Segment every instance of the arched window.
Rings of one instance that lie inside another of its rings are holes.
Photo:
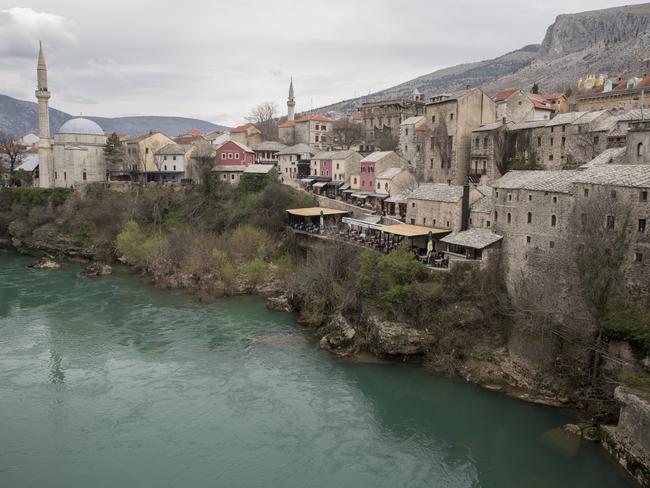
[[[639,142],[637,146],[637,156],[643,156],[644,154],[644,148],[643,143]]]
[[[555,227],[557,222],[557,220],[556,215],[552,215],[551,218],[551,226]]]
[[[507,216],[507,222],[510,223],[511,223],[511,213],[508,213]]]
[[[530,212],[528,212],[527,217],[527,222],[528,224],[532,223],[532,213]]]

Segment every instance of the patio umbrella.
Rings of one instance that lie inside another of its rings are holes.
[[[324,214],[322,209],[320,212],[320,229],[321,233],[323,232],[324,228]]]
[[[431,254],[433,250],[433,235],[431,231],[428,232],[427,250],[427,254]]]

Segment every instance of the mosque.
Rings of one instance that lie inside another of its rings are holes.
[[[43,188],[64,187],[74,187],[86,183],[107,181],[107,170],[103,149],[107,139],[102,129],[97,123],[81,117],[67,120],[51,140],[49,121],[49,99],[51,95],[47,85],[47,73],[42,44],[40,44],[37,69],[37,89],[35,93],[38,103],[39,125],[39,142],[38,146],[39,164],[39,186]]]

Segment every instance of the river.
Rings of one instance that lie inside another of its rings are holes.
[[[58,271],[27,270],[28,258],[0,255],[0,487],[283,487],[613,487],[635,486],[619,466],[595,444],[575,443],[549,432],[572,419],[566,411],[529,404],[456,380],[433,376],[416,367],[394,364],[351,362],[337,359],[320,349],[309,333],[295,324],[293,315],[267,311],[261,298],[249,297],[222,299],[208,305],[195,303],[187,294],[151,288],[126,269],[117,269],[113,276],[98,279],[79,276],[80,267],[69,265]]]

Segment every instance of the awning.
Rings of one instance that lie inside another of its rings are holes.
[[[449,229],[433,228],[409,224],[398,224],[394,225],[382,225],[381,228],[382,232],[388,233],[401,236],[408,237],[426,236],[431,232],[434,236],[437,235],[447,234],[451,232]]]
[[[345,183],[347,184],[342,185],[340,189],[342,190],[346,190],[350,188],[350,184],[349,184]]]
[[[341,192],[344,193],[349,194],[354,193],[355,190],[351,189],[346,189]]]
[[[300,180],[302,184],[303,183],[309,184],[316,180],[316,178],[315,178],[304,178]]]
[[[354,198],[362,199],[366,199],[368,196],[367,194],[357,193],[353,193],[351,196]]]
[[[368,196],[373,198],[384,199],[388,197],[390,195],[386,194],[370,193],[369,192]]]
[[[337,187],[341,186],[345,182],[341,181],[334,180],[329,182],[328,181],[327,185]]]
[[[379,224],[370,222],[363,220],[348,217],[344,217],[341,222],[355,226],[365,228],[377,230],[382,230],[383,225]]]
[[[322,211],[324,216],[331,215],[338,215],[349,214],[349,211],[345,211],[322,207],[309,207],[307,208],[287,209],[287,213],[293,215],[305,217],[309,217],[320,216]]]
[[[319,183],[314,183],[313,186],[315,188],[321,188],[325,187],[328,183],[329,182],[317,182]]]
[[[402,194],[397,194],[399,195],[391,196],[384,201],[387,203],[403,203],[407,201],[407,197]]]

